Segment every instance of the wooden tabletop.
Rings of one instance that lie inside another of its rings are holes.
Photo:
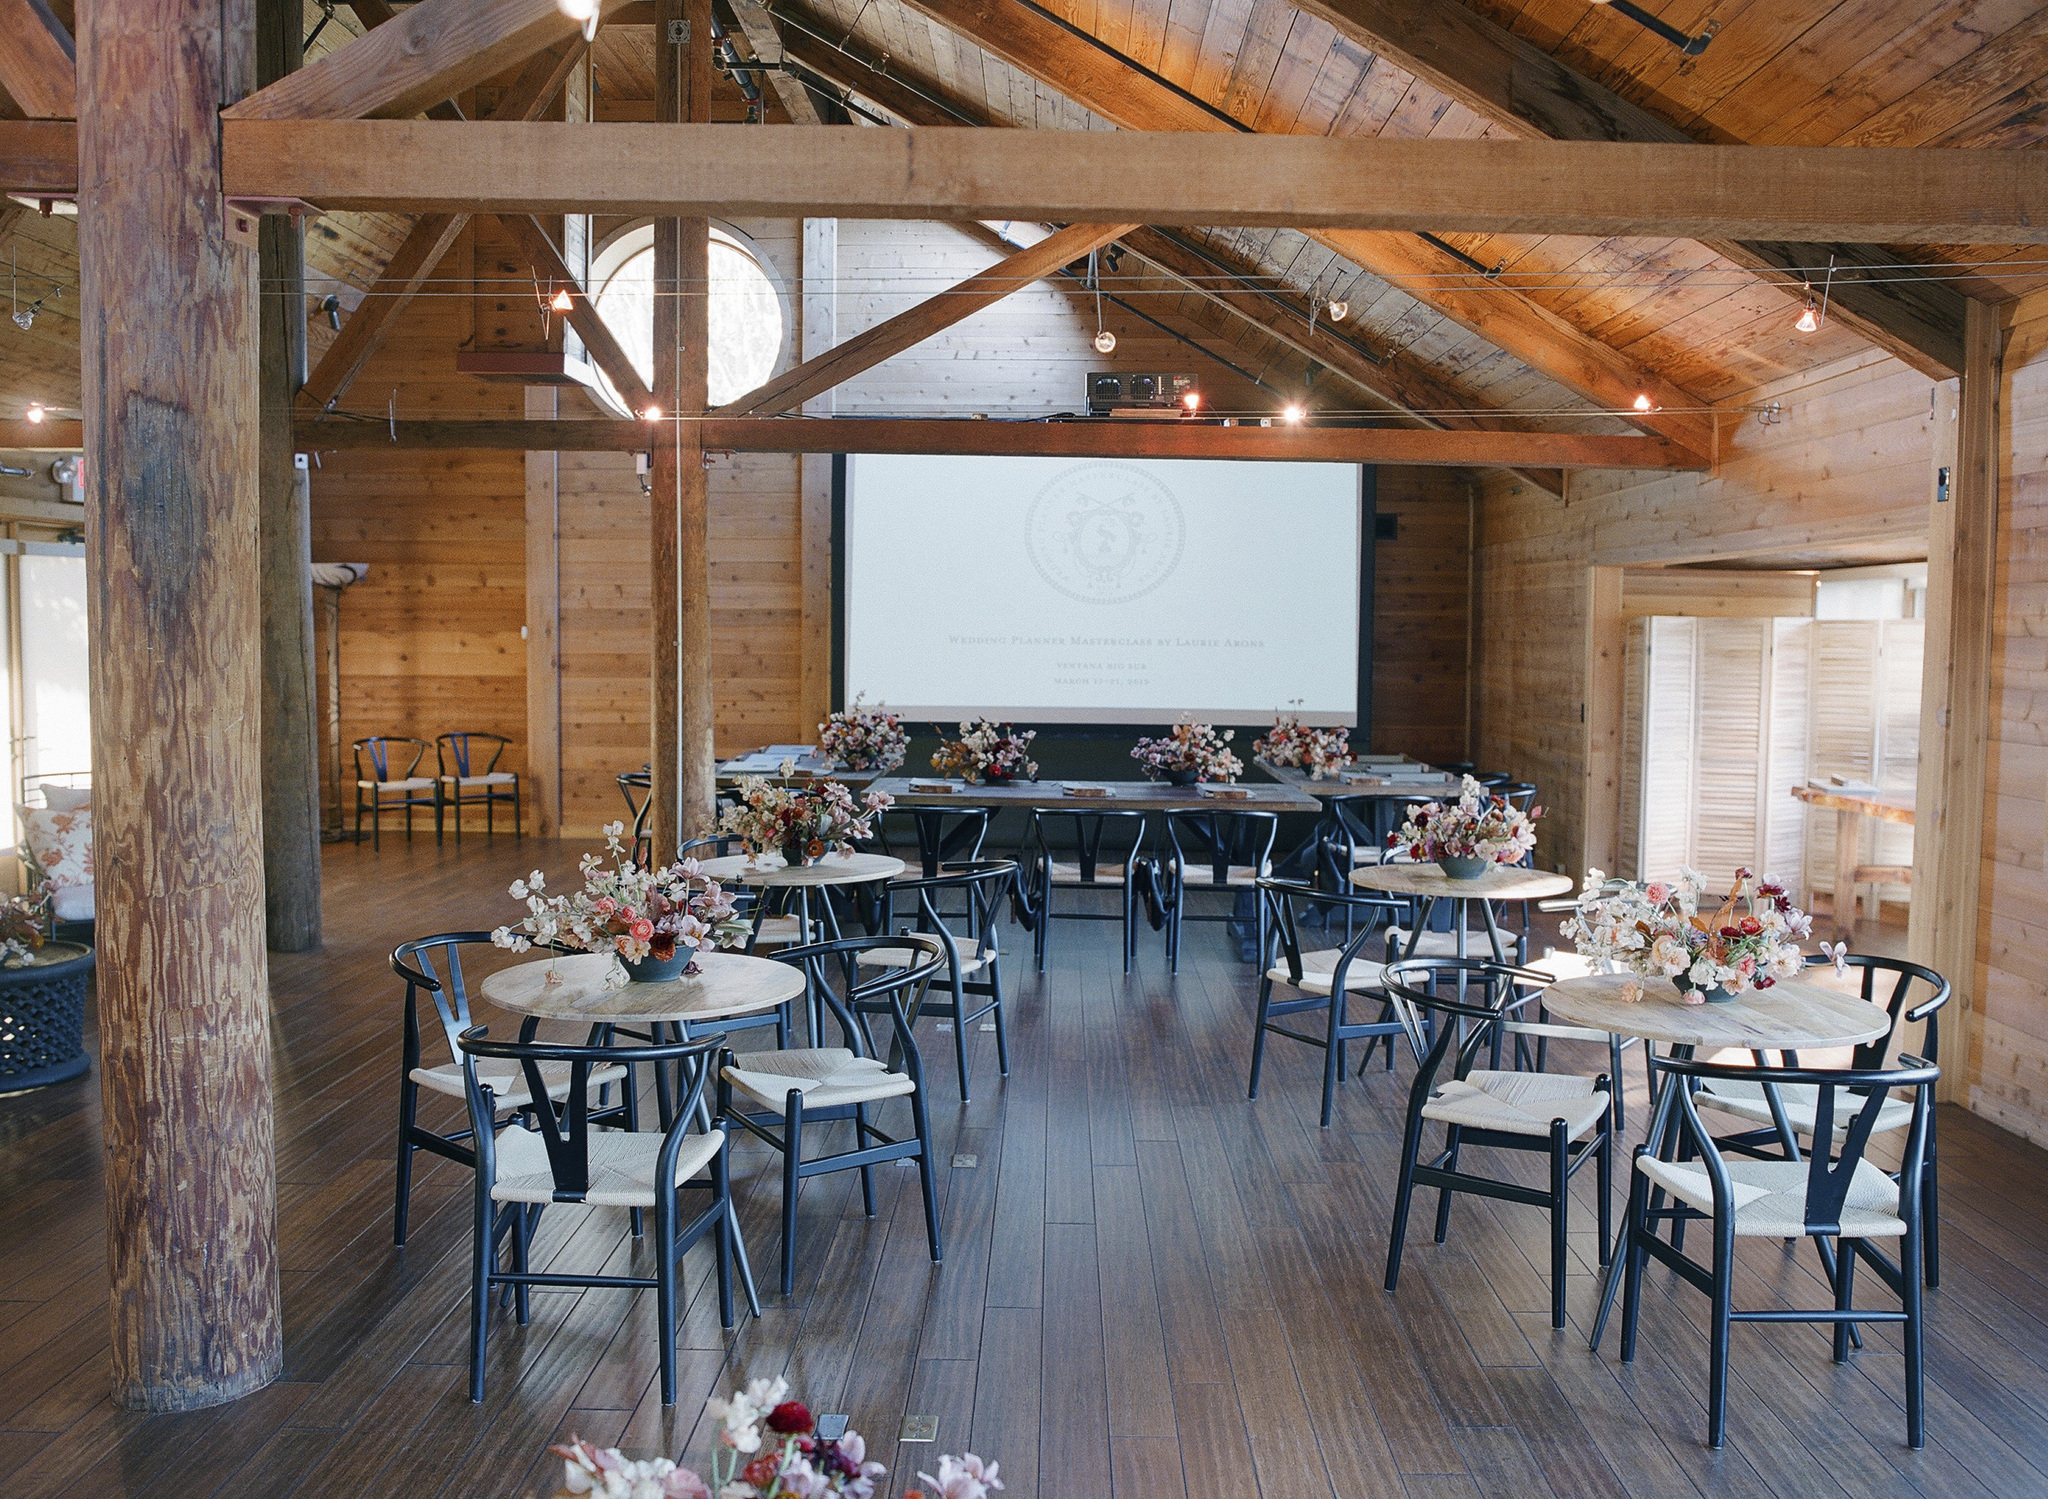
[[[1369,797],[1390,800],[1417,800],[1442,799],[1456,795],[1459,784],[1455,778],[1446,781],[1428,767],[1411,762],[1401,764],[1369,763],[1352,766],[1317,780],[1302,767],[1278,766],[1259,758],[1254,765],[1275,780],[1321,800],[1339,797]],[[1344,776],[1371,776],[1374,780],[1346,780]]]
[[[717,881],[778,888],[839,886],[891,879],[905,872],[905,862],[893,857],[855,852],[851,854],[829,853],[810,866],[790,867],[778,852],[754,856],[734,854],[701,861],[701,873]]]
[[[947,792],[911,790],[912,783],[937,783],[939,777],[879,779],[872,789],[891,795],[897,808],[961,806],[999,808],[1011,807],[1071,810],[1102,809],[1151,811],[1187,808],[1319,813],[1322,802],[1304,789],[1279,784],[1239,783],[1236,788],[1250,794],[1241,798],[1206,795],[1197,786],[1173,786],[1158,782],[1077,780],[1076,785],[1106,787],[1109,794],[1100,796],[1071,795],[1063,781],[1015,782],[995,786],[948,782],[957,789]]]
[[[811,760],[798,762],[790,781],[832,780],[853,788],[864,788],[878,778],[879,772],[871,770],[852,770],[833,762]],[[717,767],[716,778],[721,787],[730,787],[742,778],[757,776],[773,781],[782,780],[778,769],[739,768],[739,762],[724,762]]]
[[[1451,880],[1435,863],[1389,863],[1361,866],[1351,871],[1351,882],[1359,887],[1417,897],[1443,899],[1536,900],[1569,893],[1575,884],[1571,876],[1514,866],[1494,865],[1474,880]]]
[[[764,1011],[801,996],[806,989],[803,971],[783,963],[726,952],[709,952],[698,955],[699,974],[661,983],[618,982],[612,977],[617,965],[611,954],[578,954],[539,959],[494,972],[485,978],[480,989],[485,998],[500,1008],[542,1019],[606,1023],[695,1022]],[[553,985],[547,981],[551,971],[561,980]]]
[[[1668,978],[1636,979],[1642,997],[1634,1003],[1621,997],[1632,975],[1602,974],[1560,980],[1543,991],[1544,1008],[1550,1017],[1622,1035],[1709,1051],[1725,1049],[1798,1050],[1856,1045],[1887,1035],[1891,1025],[1886,1011],[1860,998],[1801,981],[1781,981],[1768,990],[1746,992],[1729,1001],[1687,1005]]]
[[[1890,822],[1912,825],[1915,819],[1915,799],[1911,793],[1869,793],[1850,791],[1839,788],[1827,789],[1805,785],[1796,785],[1791,788],[1791,795],[1811,805],[1826,809],[1859,813]]]

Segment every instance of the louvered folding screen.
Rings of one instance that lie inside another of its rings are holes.
[[[1883,791],[1911,794],[1915,787],[1924,631],[1922,619],[1813,621],[1812,724],[1811,775],[1820,780],[1832,775],[1876,784]],[[1818,810],[1808,819],[1807,866],[1809,889],[1833,894],[1835,814]],[[1905,866],[1912,863],[1913,828],[1866,818],[1861,863]],[[1911,897],[1908,886],[1887,885],[1880,888],[1881,899],[1903,902]]]

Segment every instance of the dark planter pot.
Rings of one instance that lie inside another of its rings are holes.
[[[1672,980],[1683,995],[1697,993],[1703,1001],[1713,1003],[1730,1002],[1739,997],[1724,985],[1717,985],[1702,989],[1695,985],[1688,974],[1682,974]]]
[[[1159,779],[1172,786],[1189,786],[1197,784],[1199,780],[1199,772],[1192,769],[1175,769],[1162,772]]]
[[[1442,856],[1437,861],[1438,866],[1450,880],[1473,880],[1482,876],[1490,866],[1491,861],[1482,857]]]
[[[34,1088],[82,1076],[90,1070],[90,1060],[84,1045],[83,1026],[88,985],[95,961],[92,949],[79,944],[49,943],[38,952],[35,965],[0,970],[0,1094]]]
[[[637,961],[620,960],[632,982],[649,983],[671,982],[680,977],[694,956],[696,950],[678,947],[674,955],[667,959],[658,959],[651,956]]]
[[[784,845],[781,852],[787,866],[794,868],[807,867],[817,861],[806,853],[807,841],[793,841]]]

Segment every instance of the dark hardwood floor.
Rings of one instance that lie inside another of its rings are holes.
[[[1061,923],[1046,976],[1029,971],[1027,939],[1010,960],[1013,1076],[997,1079],[992,1034],[975,1033],[975,1102],[957,1104],[949,1042],[926,1024],[947,1256],[929,1264],[912,1166],[880,1169],[877,1216],[864,1218],[853,1172],[806,1186],[796,1295],[771,1299],[780,1175],[761,1146],[741,1145],[735,1174],[766,1313],[721,1334],[706,1248],[693,1251],[678,1405],[658,1405],[651,1292],[537,1293],[530,1327],[495,1314],[488,1401],[472,1407],[466,1390],[467,1173],[422,1155],[407,1248],[389,1236],[400,992],[384,957],[403,938],[507,919],[506,881],[534,865],[565,878],[579,849],[502,837],[437,850],[430,838],[327,849],[327,949],[273,960],[279,1230],[287,1328],[284,1378],[238,1405],[148,1418],[110,1404],[97,1078],[0,1102],[0,1468],[6,1495],[511,1496],[552,1493],[560,1469],[543,1448],[572,1434],[702,1461],[705,1397],[745,1377],[782,1373],[815,1410],[846,1412],[901,1488],[944,1450],[998,1459],[1012,1499],[1449,1497],[2048,1495],[2048,1156],[1953,1109],[1942,1110],[1944,1286],[1931,1296],[1929,1447],[1906,1450],[1896,1337],[1873,1327],[1864,1354],[1836,1367],[1820,1329],[1738,1326],[1728,1448],[1704,1449],[1705,1298],[1652,1269],[1639,1360],[1629,1368],[1584,1346],[1597,1289],[1591,1171],[1577,1191],[1568,1331],[1548,1327],[1547,1223],[1537,1210],[1460,1199],[1443,1248],[1418,1213],[1398,1296],[1381,1291],[1393,1169],[1409,1065],[1346,1084],[1334,1128],[1317,1128],[1318,1053],[1276,1041],[1259,1102],[1244,1098],[1255,975],[1230,958],[1219,926],[1191,926],[1177,980],[1148,930],[1136,974],[1121,974],[1113,924]],[[537,1252],[556,1267],[623,1267],[646,1258],[619,1211],[558,1207],[546,1213]],[[1811,1250],[1743,1240],[1739,1295],[1753,1306],[1823,1296]],[[938,1418],[936,1446],[897,1446],[906,1413]],[[1645,1122],[1640,1059],[1627,1055],[1632,1128]],[[1601,1066],[1590,1047],[1552,1065]]]

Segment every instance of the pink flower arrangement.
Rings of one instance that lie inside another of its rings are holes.
[[[1028,758],[1027,747],[1036,736],[1036,731],[1018,731],[1012,726],[981,719],[959,724],[959,738],[943,741],[931,758],[932,767],[942,775],[958,775],[971,784],[1006,782],[1017,778],[1034,779],[1039,769],[1036,762]]]
[[[1806,964],[1798,943],[1810,934],[1812,918],[1794,908],[1782,884],[1768,879],[1757,881],[1749,869],[1738,869],[1734,885],[1717,911],[1701,914],[1704,877],[1687,868],[1676,882],[1638,883],[1604,878],[1599,870],[1591,870],[1574,914],[1560,927],[1579,952],[1627,973],[1674,979],[1687,1003],[1701,1003],[1707,991],[1722,989],[1732,994],[1771,988],[1781,979],[1795,977]],[[1842,969],[1840,950],[1828,953]]]
[[[851,1429],[830,1442],[816,1435],[814,1417],[801,1402],[789,1399],[787,1381],[756,1379],[727,1399],[711,1399],[706,1411],[721,1423],[713,1450],[712,1472],[719,1499],[822,1499],[829,1495],[845,1495],[849,1499],[871,1499],[887,1467],[867,1459],[864,1438]]]
[[[1334,774],[1353,760],[1348,741],[1349,730],[1343,727],[1317,728],[1304,725],[1296,714],[1277,714],[1273,729],[1253,744],[1253,755],[1275,766],[1308,769],[1311,779],[1322,779]]]
[[[549,895],[539,869],[508,887],[512,899],[525,901],[529,914],[519,922],[494,930],[493,943],[519,953],[536,946],[614,953],[628,962],[672,959],[679,950],[742,946],[751,931],[723,890],[692,858],[658,870],[640,870],[623,845],[624,824],[616,821],[604,828],[611,868],[596,853],[586,854],[579,863],[585,889],[570,895]]]
[[[905,756],[907,741],[898,716],[881,704],[870,710],[863,707],[864,696],[857,696],[851,708],[833,713],[819,727],[819,751],[849,770],[886,772],[900,766]]]
[[[760,777],[744,777],[736,788],[738,804],[727,809],[720,819],[720,831],[739,838],[752,855],[779,850],[791,865],[810,864],[836,848],[850,855],[855,841],[872,837],[874,815],[893,804],[888,793],[867,791],[858,807],[846,785],[829,780],[801,787]],[[785,761],[785,772],[794,767]]]
[[[710,1499],[710,1489],[696,1473],[665,1458],[629,1460],[616,1448],[599,1448],[579,1437],[566,1446],[554,1446],[548,1450],[564,1459],[565,1475],[560,1494],[574,1496],[591,1495],[606,1499]]]
[[[1191,773],[1195,782],[1234,781],[1244,770],[1243,762],[1226,746],[1234,737],[1234,729],[1220,733],[1212,726],[1195,722],[1191,716],[1183,716],[1165,737],[1139,739],[1130,756],[1140,762],[1149,777],[1176,776],[1184,778]]]
[[[1390,845],[1407,850],[1418,860],[1477,859],[1504,864],[1515,864],[1535,845],[1534,821],[1544,814],[1540,806],[1523,813],[1501,796],[1490,796],[1476,778],[1463,776],[1459,800],[1448,804],[1433,801],[1410,809],[1402,827],[1389,836]]]

